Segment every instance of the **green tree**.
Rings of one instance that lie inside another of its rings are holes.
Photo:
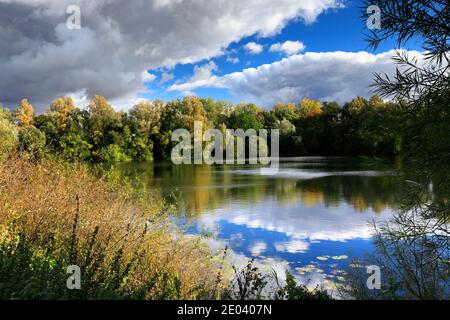
[[[43,156],[45,152],[46,141],[46,137],[44,133],[35,127],[30,125],[29,127],[22,129],[19,134],[19,138],[21,150],[26,152],[34,158],[38,158]]]
[[[100,152],[99,156],[101,161],[107,163],[128,162],[132,161],[131,157],[125,154],[123,150],[119,145],[115,144],[111,144],[101,149]]]
[[[226,124],[230,113],[233,107],[232,103],[224,101],[215,101],[211,98],[206,99],[200,99],[203,105],[203,109],[205,113],[207,119],[209,123],[209,127],[215,128],[219,128],[221,125]]]
[[[89,104],[88,109],[89,113],[88,126],[87,124],[90,142],[93,146],[92,153],[93,160],[100,161],[104,158],[101,154],[108,148],[108,146],[114,143],[114,138],[118,132],[119,134],[123,128],[123,114],[114,110],[105,97],[99,96],[94,96],[94,97]]]
[[[17,148],[19,143],[17,127],[10,121],[11,116],[9,112],[5,111],[0,107],[0,142],[1,140],[0,147],[0,160],[4,159]]]
[[[172,132],[178,129],[190,129],[187,122],[183,104],[181,100],[176,100],[168,103],[163,109],[161,116],[160,128],[160,132],[155,141],[155,156],[159,159],[170,159],[171,154],[172,144],[171,138]]]
[[[35,117],[35,121],[34,123],[35,127],[45,134],[47,143],[48,150],[52,152],[59,151],[60,140],[61,136],[57,126],[56,118],[52,115],[46,114],[40,114]]]
[[[253,104],[240,104],[235,107],[228,120],[228,127],[232,129],[240,129],[247,130],[249,129],[260,130],[264,128],[264,117],[262,109]]]
[[[69,161],[75,162],[80,161],[88,161],[92,160],[91,155],[91,149],[94,147],[81,137],[81,135],[75,132],[68,132],[60,138],[59,144],[63,157]]]

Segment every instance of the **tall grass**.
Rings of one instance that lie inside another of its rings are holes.
[[[165,206],[156,195],[141,201],[121,187],[107,179],[94,175],[86,165],[65,163],[54,159],[45,159],[33,162],[16,155],[0,163],[0,298],[7,299],[194,299],[207,298],[216,288],[215,278],[210,276],[218,271],[211,261],[209,251],[194,239],[184,237],[174,228],[169,225],[162,214]],[[66,284],[69,275],[66,271],[71,264],[81,267],[81,290],[68,290]]]

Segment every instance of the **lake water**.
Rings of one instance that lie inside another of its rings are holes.
[[[341,276],[353,257],[360,258],[373,251],[371,240],[373,228],[368,222],[389,218],[397,207],[402,181],[394,167],[389,165],[382,166],[354,159],[309,157],[282,159],[279,172],[276,176],[262,176],[256,167],[242,166],[175,166],[171,164],[125,164],[120,169],[124,175],[137,176],[151,188],[160,191],[168,202],[178,203],[178,212],[174,215],[177,222],[185,228],[187,234],[213,235],[208,242],[213,249],[223,249],[226,245],[231,249],[234,263],[243,265],[252,257],[259,263],[274,269],[282,275],[286,268],[301,281],[311,286],[320,284],[325,288]]]

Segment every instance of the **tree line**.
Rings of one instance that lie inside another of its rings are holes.
[[[21,100],[19,106],[12,111],[0,107],[0,135],[2,142],[0,153],[4,155],[18,148],[35,156],[41,156],[48,153],[57,153],[69,161],[114,162],[169,160],[174,144],[171,140],[172,132],[177,129],[187,129],[193,132],[195,120],[202,122],[204,129],[215,128],[224,131],[228,129],[280,129],[280,155],[285,156],[328,155],[344,155],[357,156],[362,155],[392,157],[401,153],[403,138],[400,126],[402,122],[402,102],[386,102],[376,95],[368,100],[360,97],[342,105],[336,102],[320,102],[309,99],[304,99],[298,103],[278,103],[270,110],[265,110],[253,104],[240,103],[236,105],[225,101],[216,101],[212,98],[204,99],[193,96],[168,102],[159,101],[141,101],[128,111],[116,111],[106,98],[96,95],[90,102],[87,108],[80,108],[75,105],[71,97],[62,97],[53,101],[46,112],[38,115],[27,99]]]

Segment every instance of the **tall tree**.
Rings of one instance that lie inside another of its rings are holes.
[[[200,99],[194,96],[189,96],[191,97],[185,97],[182,102],[183,106],[183,112],[186,116],[186,120],[189,128],[193,132],[195,122],[201,122],[202,124],[206,124],[206,119],[203,108],[203,104]],[[204,125],[204,129],[206,129],[205,127]]]
[[[18,137],[18,131],[16,127],[10,120],[12,118],[9,111],[4,110],[0,105],[0,142],[1,140],[0,147],[0,160],[2,160],[8,156],[12,152],[17,148],[19,142]]]
[[[290,103],[287,104],[283,103],[277,103],[272,110],[272,111],[277,118],[281,121],[285,119],[291,122],[295,121],[299,116],[298,110],[294,103]]]
[[[129,118],[132,126],[135,126],[137,133],[144,137],[148,137],[159,132],[159,125],[161,117],[162,105],[158,103],[153,103],[149,101],[142,101],[135,105],[129,112]]]
[[[69,114],[75,110],[75,106],[71,97],[62,97],[53,101],[50,107],[50,113],[55,116],[57,124],[58,129],[63,130],[67,127],[68,122]]]
[[[311,99],[305,98],[300,102],[299,107],[299,111],[301,116],[305,118],[307,117],[311,117],[319,115],[322,112],[321,107],[321,103],[317,101]]]
[[[121,114],[115,111],[111,104],[107,100],[105,97],[96,95],[89,104],[88,108],[90,116],[89,120],[90,134],[94,144],[99,148],[105,147],[109,144],[113,142],[112,138],[110,133],[121,128],[122,126],[122,121]]]
[[[34,120],[34,109],[27,99],[22,99],[19,104],[15,111],[15,116],[19,126],[24,128],[32,125]]]
[[[254,104],[249,104],[241,103],[235,107],[233,111],[228,120],[228,127],[234,129],[241,129],[246,130],[251,129],[258,130],[263,129],[265,120],[262,109]]]

